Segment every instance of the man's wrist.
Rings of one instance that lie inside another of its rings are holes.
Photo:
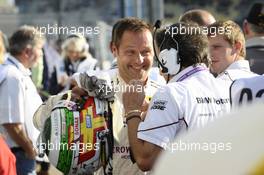
[[[126,122],[127,125],[128,121],[132,120],[130,119],[135,119],[136,118],[140,120],[140,123],[142,121],[140,115],[132,115],[128,117],[127,117],[125,122]]]
[[[141,122],[141,115],[142,111],[140,110],[130,110],[132,111],[128,111],[125,115],[125,123],[127,124],[128,121],[132,119],[136,118],[140,119]]]
[[[136,109],[134,110],[130,110],[127,112],[126,112],[124,117],[126,118],[132,115],[139,115],[140,116],[142,112],[141,110]]]

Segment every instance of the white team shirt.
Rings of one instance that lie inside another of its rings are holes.
[[[258,75],[250,71],[250,68],[248,60],[240,60],[233,62],[228,68],[216,77],[224,80],[228,82],[226,83],[229,84],[228,88],[234,80],[242,78],[247,78],[256,76]]]
[[[118,69],[113,69],[109,71],[101,71],[95,72],[87,71],[87,74],[90,76],[94,75],[102,79],[106,79],[108,83],[111,82],[115,92],[115,99],[113,104],[111,104],[111,108],[113,116],[113,128],[114,142],[113,159],[112,163],[113,167],[113,175],[138,175],[145,174],[138,167],[135,162],[134,165],[130,159],[129,146],[128,133],[126,124],[124,124],[125,118],[124,119],[125,111],[123,105],[123,101],[122,96],[126,86],[128,86],[119,74]],[[148,79],[145,88],[146,100],[149,100],[153,96],[157,89],[166,83],[163,77],[159,73],[159,68],[152,68],[149,73]],[[76,73],[73,77],[74,77],[80,87],[79,79]],[[101,169],[93,174],[103,174],[103,170]]]
[[[263,76],[258,76],[250,78],[245,78],[237,80],[233,82],[230,88],[231,106],[235,109],[239,107],[250,103],[254,103],[258,101],[264,102],[264,76],[262,75]]]
[[[23,66],[18,60],[11,56],[10,55],[3,65],[4,69],[1,68],[5,75],[2,79],[0,86],[0,111],[1,115],[0,120],[0,129],[1,133],[7,133],[2,125],[6,123],[22,123],[25,130],[27,134],[35,146],[39,131],[33,126],[33,116],[38,107],[42,104],[42,101],[37,91],[37,90],[30,77],[30,71]],[[11,138],[8,134],[6,134],[7,140],[9,147],[16,147],[18,146]]]
[[[213,77],[205,66],[201,65],[195,67],[191,66],[186,68],[178,74],[174,76],[167,86],[160,88],[151,100],[145,121],[140,123],[137,136],[141,139],[161,147],[165,149],[166,145],[173,141],[178,134],[187,130],[204,127],[207,123],[216,119],[220,115],[229,111],[230,109],[230,105],[228,89],[222,88],[218,80]]]

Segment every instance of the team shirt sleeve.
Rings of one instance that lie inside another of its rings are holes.
[[[153,97],[150,103],[146,117],[144,121],[140,123],[138,130],[138,135],[137,133],[138,138],[156,145],[165,149],[167,144],[173,141],[177,132],[178,125],[180,121],[180,113],[179,106],[176,101],[175,98],[172,98],[171,90],[167,87],[162,87],[164,88],[159,89],[155,95]]]
[[[263,76],[255,76],[257,77],[246,78],[235,80],[230,87],[230,96],[232,109],[236,109],[239,107],[241,107],[251,103],[260,102],[264,102],[264,91],[263,86],[264,80]]]

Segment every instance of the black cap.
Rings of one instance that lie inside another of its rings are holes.
[[[258,26],[264,27],[264,4],[262,3],[254,3],[250,10],[250,11],[247,17],[247,21],[250,23],[254,24]]]

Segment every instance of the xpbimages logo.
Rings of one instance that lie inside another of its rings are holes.
[[[163,142],[162,146],[164,149],[169,151],[173,153],[173,152],[182,151],[207,151],[213,154],[214,154],[220,151],[231,151],[232,149],[232,143],[228,142],[227,143],[223,142],[185,142],[181,140],[177,141],[179,142],[167,143]]]
[[[40,151],[41,150],[50,150],[48,151],[57,150],[65,150],[76,151],[80,153],[83,153],[87,151],[95,150],[99,150],[100,146],[99,143],[93,143],[95,144],[89,143],[57,143],[53,143],[48,141],[47,143],[40,143],[37,145]]]
[[[45,26],[37,26],[36,28],[42,36],[43,35],[58,35],[62,34],[65,35],[76,34],[80,34],[84,36],[89,35],[96,35],[100,34],[100,30],[98,26],[93,27],[89,26],[58,26],[57,24],[53,25],[48,24]]]
[[[210,37],[216,37],[217,35],[221,35],[225,34],[230,35],[231,33],[231,26],[223,27],[212,27],[200,26],[202,27],[196,26],[189,26],[189,23],[188,26],[185,26],[181,24],[178,25],[180,26],[167,26],[165,29],[165,34],[168,34],[172,36],[173,38],[173,35],[198,35],[196,34],[210,35]]]
[[[99,82],[97,85],[98,89],[95,89],[99,92],[98,93],[106,95],[109,94],[113,93],[117,93],[122,92],[120,93],[127,92],[136,92],[140,93],[145,91],[145,87],[143,85],[139,84],[129,84],[131,83],[125,84],[110,84],[112,85],[105,83],[107,82],[102,81],[101,85]],[[134,81],[138,81],[136,80],[131,80],[131,82]]]

